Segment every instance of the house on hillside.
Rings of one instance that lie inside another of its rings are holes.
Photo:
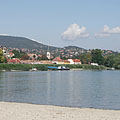
[[[42,59],[41,64],[53,64],[52,61],[47,60],[43,60]]]
[[[67,60],[71,63],[69,64],[81,64],[81,63],[80,59],[69,59]]]
[[[21,62],[18,58],[14,58],[12,59],[7,59],[7,63],[10,64],[20,64]]]
[[[81,63],[80,59],[73,59],[74,64],[81,64]]]
[[[64,64],[64,61],[59,57],[57,57],[52,60],[53,64]]]
[[[21,64],[42,64],[41,61],[33,60],[21,60]]]
[[[12,58],[14,55],[15,54],[11,52],[9,53],[8,54],[8,58]]]
[[[64,64],[70,64],[70,61],[66,60],[64,60]]]
[[[54,63],[52,64],[70,64],[70,61],[66,60],[62,60],[60,57],[55,57],[57,58],[54,58],[52,62]]]
[[[27,54],[31,60],[37,59],[38,55],[37,57],[37,54]]]
[[[5,54],[4,52],[4,56],[9,59],[10,59],[15,56],[14,53],[10,52],[6,52]]]

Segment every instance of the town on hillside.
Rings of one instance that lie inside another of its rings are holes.
[[[1,49],[3,53],[3,55],[6,59],[6,62],[9,64],[81,64],[81,63],[80,59],[72,59],[72,55],[73,53],[70,51],[67,53],[66,58],[63,53],[64,53],[61,49],[60,53],[61,51],[62,55],[63,56],[59,55],[57,57],[57,54],[54,58],[54,54],[58,52],[57,50],[53,52],[55,52],[55,53],[48,51],[45,52],[44,50],[44,55],[40,50],[38,53],[38,50],[31,50],[31,51],[27,49],[23,48],[23,49],[14,48],[10,48],[4,47],[1,46]],[[67,57],[70,56],[71,56],[71,57]],[[40,54],[41,53],[43,54]],[[68,58],[70,59],[67,59]]]
[[[50,51],[49,49],[47,50],[39,49],[41,50],[35,49],[31,49],[21,48],[23,49],[15,48],[9,48],[1,46],[0,49],[0,63],[17,64],[89,64],[98,66],[99,65],[103,65],[109,67],[113,67],[115,66],[116,68],[119,67],[119,59],[118,59],[120,55],[118,52],[116,52],[109,50],[103,50],[97,49],[89,50],[81,49],[77,47],[73,46],[65,47],[62,49],[55,49]]]

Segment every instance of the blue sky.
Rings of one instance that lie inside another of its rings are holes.
[[[83,47],[89,49],[96,48],[107,49],[111,49],[116,51],[120,51],[120,6],[120,0],[58,0],[5,0],[0,0],[0,34],[6,34],[10,35],[23,36],[34,39],[40,42],[41,43],[50,45],[63,47],[64,46],[71,45],[75,45],[81,47]]]

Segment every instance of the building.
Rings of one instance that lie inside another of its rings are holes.
[[[50,61],[51,57],[50,52],[47,52],[47,57]]]
[[[7,54],[9,55],[7,56],[8,58],[12,58],[14,55],[15,54],[11,52]]]
[[[53,64],[52,61],[44,60],[43,61],[42,59],[41,64]]]
[[[53,59],[53,64],[70,64],[70,61],[66,60],[63,60],[59,57],[57,57]]]
[[[81,63],[80,59],[73,59],[74,64],[81,64]]]
[[[66,60],[64,60],[64,64],[70,64],[70,61]]]
[[[63,60],[59,57],[57,57],[53,59],[53,64],[64,64]]]
[[[80,59],[69,59],[67,60],[71,63],[69,64],[81,64],[81,63]]]
[[[14,58],[12,59],[7,59],[7,63],[10,64],[20,64],[21,62],[18,58]]]
[[[91,63],[91,65],[95,66],[99,66],[98,63]]]
[[[68,61],[71,63],[69,64],[74,64],[73,60],[72,59],[68,59]]]
[[[59,57],[57,57],[53,59],[53,64],[64,64],[64,60],[63,60]]]
[[[38,56],[35,54],[26,54],[28,55],[30,59],[35,60],[33,59],[37,59]]]
[[[21,63],[24,64],[42,64],[41,61],[33,60],[21,60]]]

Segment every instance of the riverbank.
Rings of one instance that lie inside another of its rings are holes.
[[[120,111],[110,110],[91,109],[87,108],[78,108],[62,107],[56,106],[38,105],[22,103],[16,103],[4,102],[0,102],[0,120],[120,120]]]
[[[90,70],[104,70],[107,68],[104,66],[95,66],[86,64],[78,65],[72,65],[68,64],[64,65],[52,64],[0,64],[0,71],[29,71],[33,68],[35,68],[40,71],[47,71],[48,69],[47,65],[48,66],[56,66],[54,67],[62,66],[69,67],[71,69],[75,69]]]
[[[37,68],[35,69],[42,71],[46,71],[49,69],[45,66],[47,65],[41,64],[0,64],[0,71],[29,71],[33,68]]]

